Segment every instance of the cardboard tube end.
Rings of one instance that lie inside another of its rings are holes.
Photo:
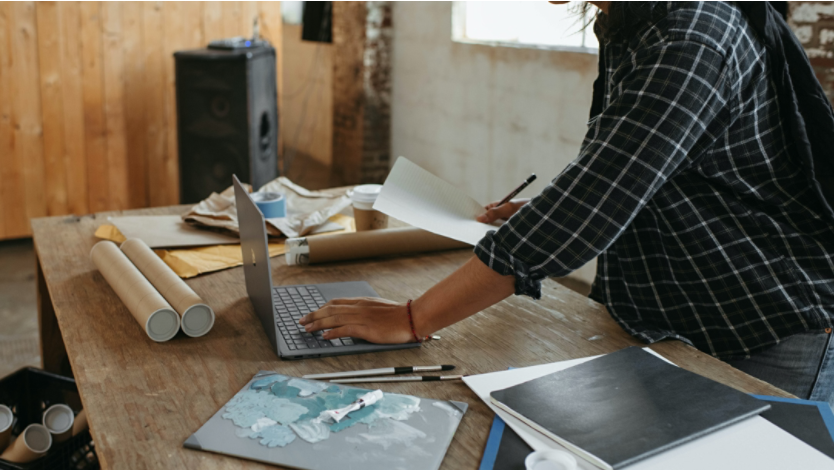
[[[163,308],[152,313],[148,318],[145,327],[146,332],[151,339],[157,342],[162,342],[167,341],[174,337],[179,330],[180,326],[180,318],[178,314],[172,310],[167,308]]]
[[[204,335],[210,331],[215,321],[215,315],[212,309],[208,306],[204,304],[195,304],[188,308],[183,314],[181,324],[181,328],[185,334],[191,337],[199,337]]]

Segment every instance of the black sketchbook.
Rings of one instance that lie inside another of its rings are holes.
[[[672,365],[639,348],[630,347],[544,377],[491,393],[492,402],[600,468],[618,469],[763,412],[770,408],[769,404],[711,380]]]

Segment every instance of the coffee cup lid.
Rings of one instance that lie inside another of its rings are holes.
[[[355,187],[350,194],[351,201],[362,203],[371,203],[375,202],[382,188],[382,185],[376,184],[368,184],[364,185],[360,185]]]

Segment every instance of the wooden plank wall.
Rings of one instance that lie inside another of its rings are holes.
[[[179,195],[173,51],[202,47],[212,38],[252,35],[252,19],[258,15],[261,34],[276,47],[281,65],[281,16],[278,2],[0,2],[0,239],[30,236],[29,218],[175,204]]]

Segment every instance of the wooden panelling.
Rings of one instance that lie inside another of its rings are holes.
[[[58,45],[60,52],[61,96],[63,107],[63,121],[67,201],[69,213],[80,214],[88,214],[89,202],[87,188],[87,178],[84,121],[84,102],[82,80],[81,27],[80,5],[74,2],[57,2],[60,24],[60,40]]]
[[[12,2],[8,7],[12,12],[7,19],[11,28],[12,94],[12,108],[13,138],[18,169],[22,172],[23,190],[22,194],[12,195],[16,199],[23,196],[27,219],[43,216],[47,214],[44,179],[43,138],[41,101],[35,4],[27,2]]]
[[[9,17],[10,3],[0,3],[0,201],[0,233],[15,236],[19,233],[25,233],[25,213],[15,194],[20,194],[22,181],[16,173],[16,161],[14,149],[11,100],[12,75],[11,48],[11,22]]]
[[[281,22],[279,2],[0,2],[0,239],[30,236],[29,218],[46,215],[81,214],[100,211],[176,204],[179,196],[173,51],[203,47],[212,38],[252,35],[252,20],[258,16],[261,33],[277,48],[281,64]]]
[[[313,160],[329,168],[333,160],[333,45],[328,43],[305,41],[301,41],[302,25],[286,24],[284,28],[282,47],[282,100],[281,133],[283,137],[284,161],[283,169],[290,174],[298,175],[297,166],[302,166],[305,171],[309,165],[305,160]]]

